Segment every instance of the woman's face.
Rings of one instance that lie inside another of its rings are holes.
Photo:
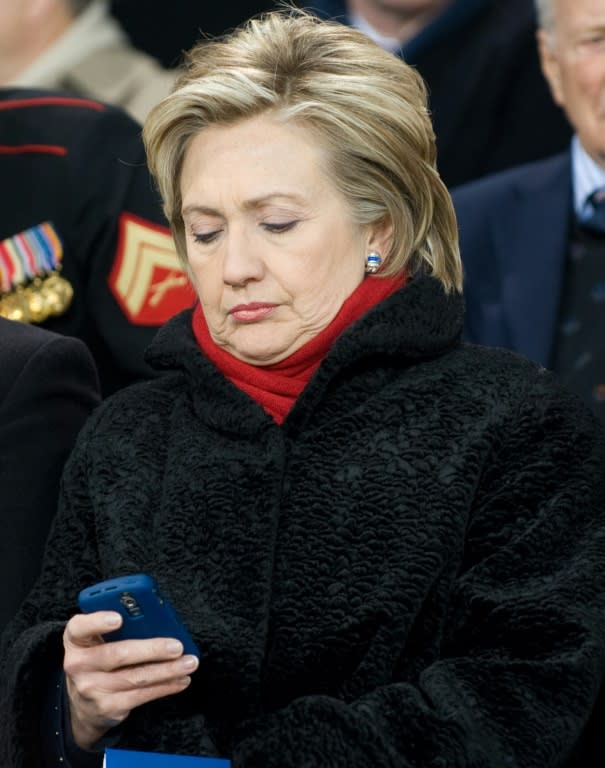
[[[181,188],[188,261],[211,336],[215,343],[243,361],[257,365],[271,365],[290,355],[330,324],[345,300],[364,279],[365,256],[372,248],[370,228],[353,224],[347,204],[326,175],[321,151],[308,130],[293,124],[280,124],[268,116],[259,116],[228,126],[212,126],[194,138],[185,155],[181,179]]]

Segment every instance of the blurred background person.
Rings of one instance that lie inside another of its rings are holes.
[[[536,0],[539,23],[538,42],[542,66],[556,102],[564,109],[576,132],[567,150],[543,161],[527,164],[453,190],[452,194],[459,222],[461,253],[465,270],[465,337],[473,342],[512,349],[551,369],[605,421],[605,121],[605,0]],[[605,690],[601,690],[595,709],[571,763],[579,768],[601,768],[604,758]]]
[[[143,135],[184,267],[191,276],[200,302],[167,322],[154,339],[148,358],[165,375],[121,390],[99,407],[86,425],[64,473],[59,509],[40,579],[4,635],[1,661],[0,764],[16,767],[101,764],[104,745],[164,752],[229,756],[235,768],[350,768],[455,765],[459,768],[559,768],[581,735],[605,669],[605,432],[589,410],[550,374],[517,354],[462,344],[462,273],[452,201],[435,168],[435,146],[423,82],[416,72],[356,30],[294,12],[252,22],[223,41],[206,41],[194,50],[178,89],[149,114]],[[165,638],[103,642],[101,636],[121,621],[115,612],[74,613],[77,593],[100,579],[149,572],[174,603],[202,652],[199,660]]]
[[[135,48],[115,18],[110,15],[108,0],[3,0],[0,4],[0,86],[43,88],[61,90],[121,106],[139,121],[143,121],[151,107],[170,91],[176,73],[165,69],[149,55]]]
[[[85,345],[79,340],[51,333],[45,330],[0,318],[0,486],[3,492],[0,507],[0,522],[3,532],[0,538],[0,634],[27,594],[39,572],[45,540],[56,511],[61,472],[79,431],[89,414],[100,400],[98,379],[93,361]]]
[[[605,420],[605,0],[538,0],[540,26],[538,40],[543,69],[556,102],[565,110],[576,133],[566,151],[542,162],[525,165],[453,191],[459,223],[462,258],[465,265],[466,337],[473,342],[510,348],[557,372],[567,385],[583,397],[596,413]]]
[[[111,0],[111,11],[136,47],[145,51],[169,68],[175,67],[181,60],[183,51],[189,50],[202,36],[215,36],[220,35],[260,12],[271,10],[276,4],[275,0],[229,0],[229,2],[209,2],[203,3],[198,0],[170,0],[169,7],[166,0],[145,0],[143,14],[141,10],[141,0]]]
[[[536,24],[532,0],[308,0],[307,7],[325,18],[335,18],[358,28],[384,47],[403,57],[406,63],[415,66],[427,83],[430,109],[437,138],[439,174],[449,187],[513,165],[542,158],[561,150],[568,144],[571,131],[563,113],[553,102],[540,69],[535,43]]]
[[[153,375],[143,356],[159,325],[192,302],[192,294],[177,257],[158,196],[147,169],[139,125],[120,109],[97,102],[44,91],[0,89],[0,173],[5,189],[0,215],[0,316],[44,326],[52,330],[81,338],[91,350],[99,371],[104,396],[126,384]]]

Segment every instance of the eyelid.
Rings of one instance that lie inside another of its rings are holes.
[[[285,221],[272,222],[268,221],[261,222],[261,226],[270,233],[279,234],[287,232],[293,229],[301,221],[297,219],[289,219]],[[199,244],[210,244],[218,237],[223,230],[222,228],[215,229],[205,232],[198,232],[192,227],[190,231],[194,241]]]
[[[262,222],[262,226],[266,229],[271,232],[279,233],[288,231],[292,229],[299,223],[299,219],[289,219],[285,221],[275,222]]]
[[[203,232],[199,233],[192,230],[191,233],[193,239],[196,243],[207,244],[213,242],[218,236],[222,230],[218,229],[207,232]]]

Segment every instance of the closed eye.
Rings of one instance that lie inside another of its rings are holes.
[[[222,230],[211,231],[213,232],[201,233],[192,233],[195,243],[208,244],[212,242],[217,238],[221,231]]]
[[[292,221],[276,223],[263,222],[262,226],[268,231],[274,233],[281,233],[286,232],[294,228],[298,224],[298,220],[290,220]]]
[[[591,47],[596,46],[601,46],[605,40],[605,36],[602,30],[598,30],[590,34],[587,34],[584,38],[580,40],[580,45],[589,46]]]

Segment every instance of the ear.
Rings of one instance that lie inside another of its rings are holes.
[[[561,69],[556,47],[556,43],[553,34],[539,28],[536,34],[541,67],[544,75],[549,85],[552,97],[559,106],[564,107],[564,98],[561,77]]]
[[[391,216],[385,215],[368,226],[367,237],[367,252],[374,251],[378,252],[384,260],[390,252],[393,244],[393,228]]]

